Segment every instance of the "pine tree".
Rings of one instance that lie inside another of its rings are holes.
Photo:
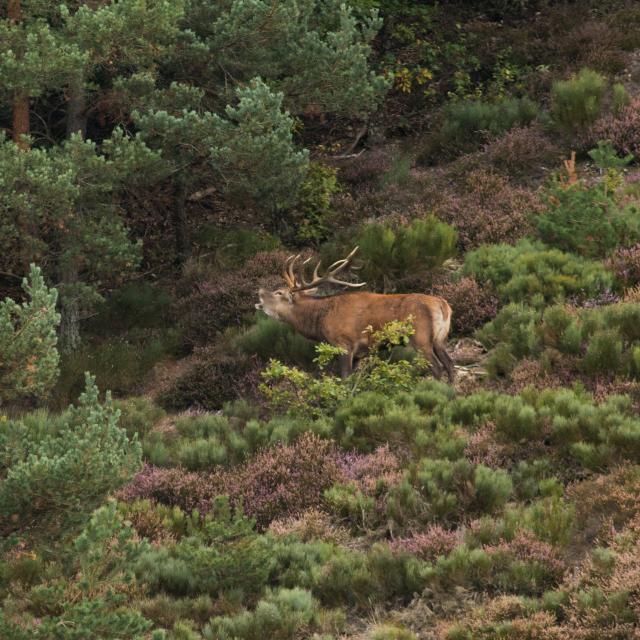
[[[32,264],[29,278],[24,279],[22,285],[28,300],[20,305],[8,297],[0,303],[0,405],[26,397],[40,398],[47,394],[57,379],[59,357],[57,349],[57,337],[56,330],[60,317],[56,310],[57,290],[47,288],[39,268]]]

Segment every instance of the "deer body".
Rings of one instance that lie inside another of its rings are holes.
[[[451,308],[443,298],[420,294],[380,294],[358,291],[323,297],[317,297],[288,289],[281,289],[271,292],[261,289],[259,293],[260,301],[257,307],[276,319],[286,322],[307,338],[326,342],[344,349],[346,353],[341,359],[341,372],[344,378],[352,372],[354,359],[368,350],[371,330],[377,331],[393,320],[404,320],[412,315],[415,331],[411,338],[411,345],[430,361],[435,376],[439,378],[445,369],[450,380],[453,380],[453,363],[445,348],[450,325]]]

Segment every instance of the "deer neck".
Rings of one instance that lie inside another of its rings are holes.
[[[283,319],[297,331],[309,339],[320,340],[324,339],[323,329],[323,320],[329,308],[329,298],[314,298],[310,296],[300,296],[291,307],[290,311],[286,315]]]

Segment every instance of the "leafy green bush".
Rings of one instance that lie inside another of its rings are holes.
[[[563,132],[569,134],[575,134],[583,132],[596,121],[602,112],[608,88],[607,78],[592,70],[584,68],[579,73],[564,81],[556,81],[553,85],[551,93],[551,116],[556,127]]]
[[[465,258],[464,269],[465,274],[474,276],[478,281],[488,282],[497,292],[504,302],[535,302],[535,297],[546,302],[563,299],[572,295],[592,296],[609,288],[612,283],[612,275],[599,263],[589,261],[526,239],[513,246],[502,244],[484,246],[467,254]]]
[[[97,505],[107,493],[123,485],[141,467],[141,447],[135,438],[130,442],[125,431],[118,426],[119,411],[114,407],[108,392],[104,404],[99,403],[98,390],[92,377],[87,376],[86,390],[80,397],[78,407],[72,407],[65,413],[57,432],[40,436],[32,451],[28,445],[29,427],[23,422],[8,422],[0,433],[0,459],[5,459],[16,441],[24,440],[23,444],[10,454],[13,459],[0,483],[0,514],[7,530],[24,528],[36,520],[51,521],[53,525],[58,525],[73,517],[86,513]]]
[[[581,182],[566,187],[558,184],[553,184],[547,189],[546,196],[547,210],[535,218],[535,222],[540,238],[549,245],[565,251],[576,253],[592,258],[603,257],[619,246],[631,246],[640,239],[640,218],[637,208],[632,205],[618,205],[612,196],[601,186],[588,187]]]
[[[140,440],[165,416],[164,410],[155,404],[152,400],[145,396],[137,397],[133,396],[126,399],[114,401],[115,408],[120,412],[119,426],[124,429],[131,439],[135,433]]]

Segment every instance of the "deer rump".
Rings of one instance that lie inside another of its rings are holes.
[[[349,292],[323,298],[305,297],[302,307],[309,306],[306,327],[299,326],[300,332],[312,338],[323,340],[348,351],[341,359],[341,373],[346,376],[352,371],[354,360],[368,352],[371,333],[384,327],[388,322],[413,318],[414,333],[410,338],[411,345],[425,356],[431,364],[435,377],[440,378],[445,370],[450,381],[454,376],[453,363],[445,348],[450,326],[451,310],[447,302],[442,298],[421,294],[380,294],[365,292]]]

